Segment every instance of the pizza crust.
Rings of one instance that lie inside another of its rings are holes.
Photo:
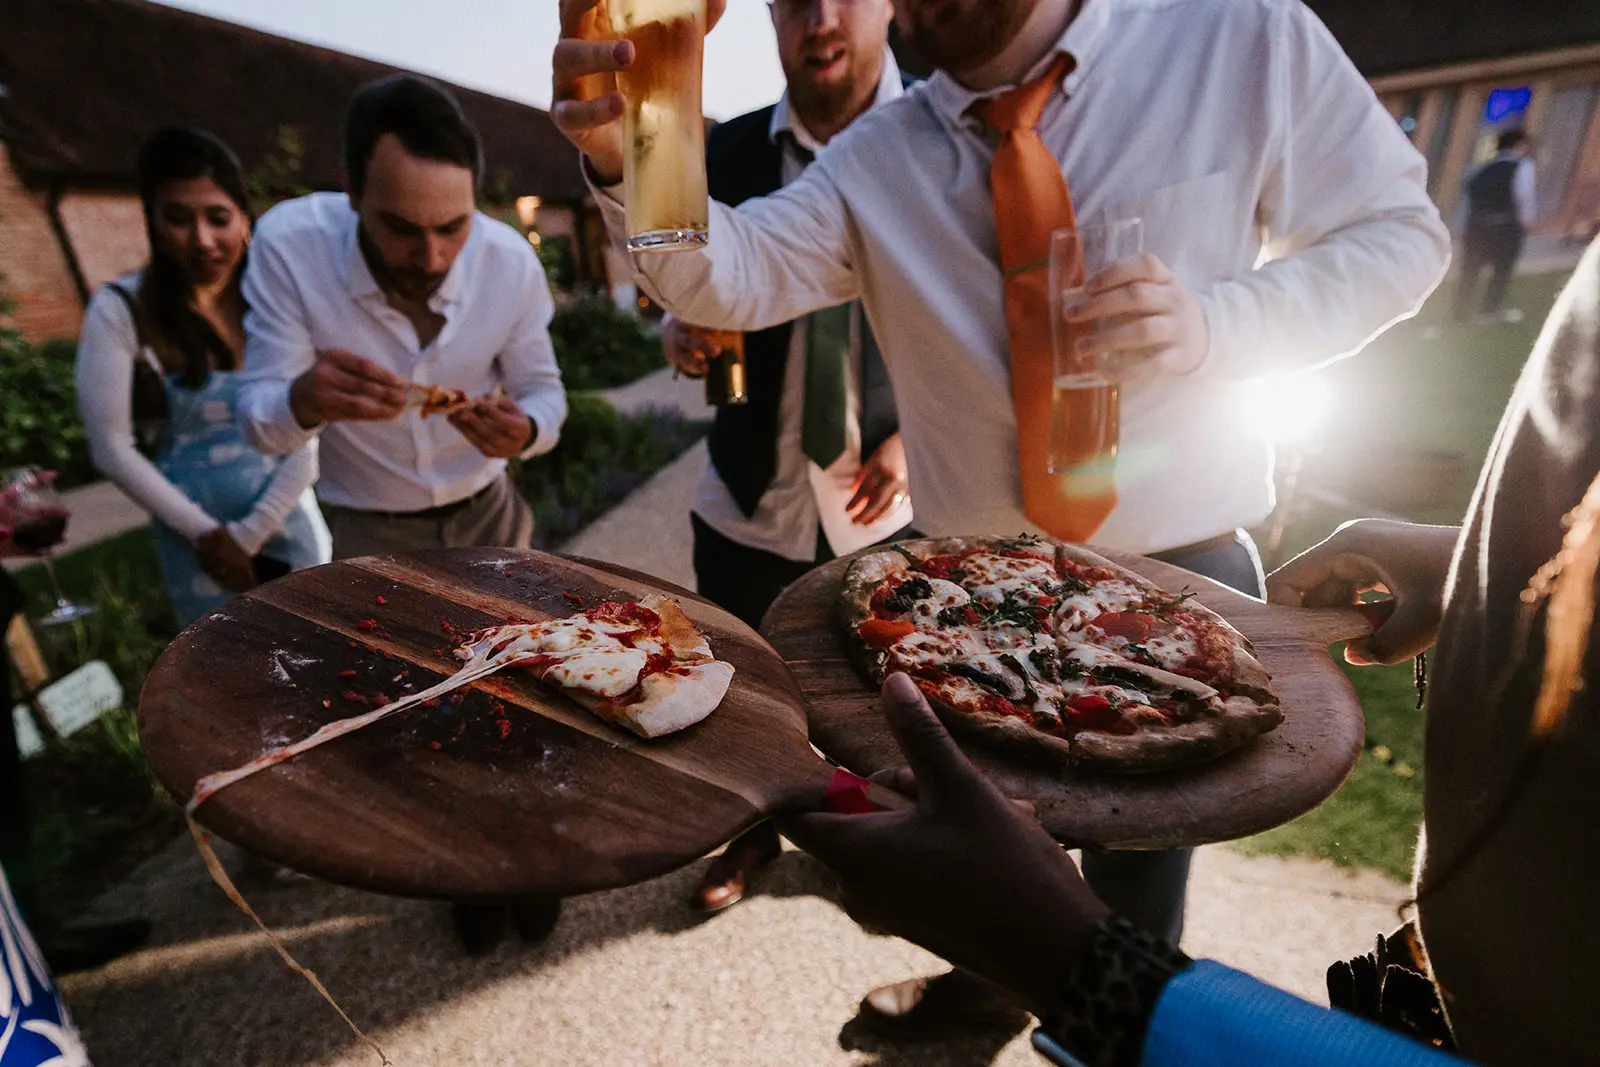
[[[643,695],[636,703],[619,706],[596,700],[580,692],[568,692],[581,704],[604,721],[626,729],[648,740],[688,728],[708,717],[720,704],[726,695],[734,674],[734,668],[725,661],[713,661],[647,676],[641,683]]]

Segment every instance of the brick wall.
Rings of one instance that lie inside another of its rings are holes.
[[[4,275],[4,288],[18,304],[12,321],[29,338],[75,337],[80,329],[83,307],[66,259],[50,222],[44,193],[26,188],[12,167],[5,144],[0,144],[0,275]]]
[[[141,204],[136,192],[86,192],[72,191],[63,196],[59,209],[62,223],[68,234],[81,271],[92,290],[130,271],[143,266],[149,259],[149,248]]]

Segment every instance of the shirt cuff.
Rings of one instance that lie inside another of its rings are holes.
[[[266,418],[258,421],[254,429],[259,440],[251,442],[257,444],[260,451],[275,455],[288,455],[304,447],[319,435],[324,423],[308,429],[301,426],[293,411],[290,397],[291,389],[289,383],[284,383],[275,389],[267,404]]]
[[[267,541],[271,538],[254,531],[244,520],[236,520],[226,524],[226,528],[231,536],[247,554],[253,557],[259,554]]]

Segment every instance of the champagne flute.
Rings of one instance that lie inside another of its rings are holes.
[[[61,542],[65,534],[69,513],[51,479],[36,465],[0,471],[0,484],[11,496],[19,516],[11,531],[10,539],[21,549],[42,554],[38,557],[45,567],[56,598],[55,607],[36,621],[46,626],[56,626],[80,620],[98,611],[96,606],[72,602],[63,593],[51,557],[45,553]]]

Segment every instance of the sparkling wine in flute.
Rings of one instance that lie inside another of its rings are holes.
[[[1056,379],[1052,400],[1049,466],[1052,474],[1089,473],[1114,469],[1118,447],[1120,424],[1119,388],[1098,383],[1083,384],[1076,376],[1064,375]]]
[[[626,101],[624,116],[624,190],[628,247],[635,252],[667,252],[703,247],[708,241],[709,198],[705,162],[705,132],[702,108],[703,50],[706,21],[705,0],[605,0],[605,14],[613,34],[634,42],[637,57],[629,70],[618,75],[618,86]]]

